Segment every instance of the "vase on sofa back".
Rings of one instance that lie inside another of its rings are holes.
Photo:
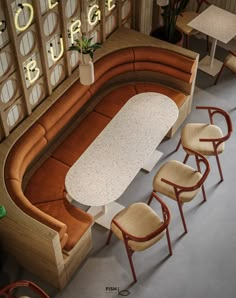
[[[94,72],[93,59],[93,55],[96,50],[101,47],[99,43],[96,43],[92,44],[92,39],[94,38],[88,38],[84,36],[83,36],[79,39],[75,39],[76,45],[72,44],[69,48],[69,50],[74,50],[80,53],[80,63],[79,68],[80,80],[81,84],[86,85],[91,85],[94,81]]]

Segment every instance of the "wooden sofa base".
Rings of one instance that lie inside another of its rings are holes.
[[[185,120],[186,118],[189,114],[190,113],[189,108],[190,102],[191,100],[189,96],[188,95],[188,99],[185,102],[180,108],[179,111],[179,115],[177,120],[170,130],[169,131],[166,136],[168,138],[172,138],[175,133]]]
[[[65,269],[67,276],[67,281],[71,280],[71,278],[80,265],[85,259],[92,248],[92,234],[91,227],[83,236],[73,249],[71,250],[69,254],[67,253],[64,254],[65,265]]]

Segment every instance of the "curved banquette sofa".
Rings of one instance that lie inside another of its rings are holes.
[[[78,80],[42,115],[22,134],[11,148],[5,161],[4,172],[5,187],[11,199],[20,210],[34,220],[32,227],[32,236],[36,239],[37,243],[26,244],[26,253],[19,250],[25,257],[19,259],[22,264],[55,286],[61,288],[65,286],[79,265],[89,252],[92,246],[91,228],[93,224],[93,218],[86,212],[75,206],[66,199],[66,191],[64,185],[65,177],[68,170],[128,100],[137,93],[152,91],[162,93],[173,99],[179,108],[179,118],[168,134],[170,138],[189,113],[191,108],[191,93],[196,74],[196,60],[165,49],[147,46],[120,49],[104,56],[95,63],[95,82],[90,86],[82,86]],[[82,113],[84,118],[67,134],[65,133]],[[19,236],[15,246],[23,247]],[[58,141],[62,135],[66,135],[59,143]],[[27,259],[31,260],[31,265],[24,265],[29,263]],[[30,178],[25,174],[31,172]],[[36,256],[32,263],[32,255]]]

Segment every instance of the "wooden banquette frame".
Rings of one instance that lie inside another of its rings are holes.
[[[0,230],[4,248],[16,257],[17,261],[25,267],[58,288],[62,288],[66,285],[77,268],[87,255],[92,245],[91,228],[93,223],[92,218],[86,217],[86,226],[76,242],[64,249],[68,243],[67,224],[39,209],[24,195],[25,180],[29,179],[30,173],[34,167],[40,167],[41,159],[50,156],[52,150],[66,132],[75,121],[80,122],[87,117],[89,112],[99,113],[109,98],[110,93],[113,98],[115,91],[117,96],[121,96],[120,89],[124,91],[126,85],[134,84],[136,92],[155,91],[162,90],[168,95],[174,94],[178,106],[180,110],[180,116],[176,124],[169,133],[170,138],[190,112],[198,62],[198,54],[162,42],[128,29],[121,28],[104,43],[102,48],[96,54],[95,61],[95,83],[90,86],[82,86],[78,80],[78,71],[74,72],[70,78],[57,88],[51,97],[45,102],[16,129],[1,145],[1,162],[3,166],[0,177],[1,193],[1,203],[7,208],[8,216],[1,221]],[[153,87],[158,83],[154,90],[148,90],[151,81]],[[103,99],[106,99],[103,106]]]

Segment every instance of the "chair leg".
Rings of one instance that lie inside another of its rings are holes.
[[[201,172],[201,169],[199,161],[197,156],[195,155],[196,162],[198,170],[198,172]],[[203,201],[206,201],[206,197],[204,185],[202,185],[201,190],[202,188]]]
[[[214,85],[216,85],[221,75],[224,68],[224,64],[223,64],[219,73],[218,74],[214,83]]]
[[[112,234],[112,230],[110,230],[109,233],[106,243],[106,245],[109,245]]]
[[[168,226],[166,229],[166,234],[168,245],[170,257],[172,254],[172,247],[170,238]]]
[[[189,157],[189,154],[186,153],[186,155],[183,162],[185,165]]]
[[[190,41],[190,35],[185,35],[186,41],[186,48],[189,49]]]
[[[206,35],[206,39],[207,49],[207,53],[210,53],[210,48],[209,41],[210,43],[209,38],[209,37],[210,36]]]
[[[147,205],[150,205],[152,201],[153,197],[152,193],[154,192],[152,192],[148,201]],[[154,190],[153,189],[153,191],[154,191]]]
[[[219,158],[218,154],[216,154],[216,159],[219,171],[221,179],[220,182],[222,182],[224,180],[222,171]]]
[[[203,201],[206,202],[207,201],[206,198],[205,188],[203,184],[201,188],[202,188]]]
[[[180,139],[175,150],[175,152],[177,152],[181,144],[181,137]]]
[[[133,263],[132,256],[133,252],[129,247],[127,241],[128,240],[124,240],[125,245],[129,261],[133,277],[135,283],[136,281],[137,283],[137,279]]]
[[[177,201],[181,217],[184,228],[185,233],[189,233],[188,232],[184,216],[181,202]]]

